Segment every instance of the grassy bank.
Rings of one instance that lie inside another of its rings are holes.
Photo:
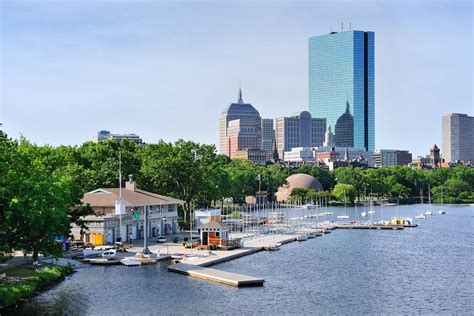
[[[3,277],[0,281],[0,310],[9,307],[13,306],[21,299],[29,297],[39,290],[58,282],[65,276],[73,272],[73,266],[55,266],[53,265],[38,269],[28,266],[15,267],[6,272],[6,277]]]

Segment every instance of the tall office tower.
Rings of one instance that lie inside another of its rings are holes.
[[[442,157],[447,162],[462,161],[466,161],[474,162],[474,117],[458,113],[449,113],[442,117]]]
[[[324,141],[324,136],[326,129],[326,119],[318,118],[312,118],[311,114],[307,111],[303,111],[296,116],[290,117],[275,118],[275,130],[277,151],[280,159],[284,160],[284,152],[296,147],[315,147],[322,146]]]
[[[337,120],[345,111],[346,102],[350,103],[350,111],[354,117],[353,136],[353,146],[359,148],[365,148],[370,151],[374,150],[375,141],[374,102],[374,32],[354,31],[335,32],[325,35],[309,38],[308,56],[309,66],[309,110],[314,117],[326,118],[329,125],[335,126]]]
[[[258,127],[252,122],[246,122],[242,120],[239,119],[235,120],[229,121],[227,130],[226,143],[226,150],[225,154],[231,158],[235,158],[237,152],[246,149],[259,149],[259,146],[261,146],[261,137],[258,131],[260,127]]]
[[[231,103],[221,114],[220,118],[219,135],[219,151],[222,155],[227,153],[226,144],[227,146],[227,134],[229,122],[233,120],[240,120],[241,124],[243,125],[255,127],[255,132],[261,140],[261,118],[259,113],[251,104],[243,102],[242,93],[241,89],[239,89],[238,99],[237,103]],[[250,148],[253,149],[261,149],[261,143],[259,143],[256,148]]]
[[[265,151],[267,161],[270,161],[272,157],[273,147],[274,136],[273,119],[262,119],[261,122],[262,141],[262,145],[261,149]]]
[[[353,134],[354,126],[354,119],[350,112],[349,105],[346,101],[346,111],[337,119],[335,127],[335,133],[334,140],[335,146],[339,147],[343,147],[347,146],[350,147],[354,147],[354,132]]]

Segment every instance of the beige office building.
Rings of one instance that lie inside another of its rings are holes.
[[[275,129],[276,145],[280,159],[285,160],[284,153],[291,150],[292,148],[301,147],[318,147],[323,145],[326,128],[326,119],[322,118],[312,118],[310,113],[307,111],[303,111],[292,117],[283,117],[275,119]]]
[[[237,103],[232,103],[221,113],[219,125],[219,153],[229,155],[230,150],[228,146],[229,137],[228,132],[236,129],[235,126],[229,129],[229,122],[236,120],[239,120],[239,126],[247,128],[252,128],[255,138],[260,140],[256,145],[256,147],[250,149],[261,149],[261,118],[259,113],[251,104],[243,102],[242,93],[240,88]],[[247,147],[243,147],[236,149],[239,150]]]
[[[458,113],[449,113],[442,117],[442,158],[447,162],[463,161],[466,162],[474,162],[474,117]]]

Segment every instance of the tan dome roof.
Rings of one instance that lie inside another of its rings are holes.
[[[319,181],[314,178],[313,176],[305,174],[299,173],[300,174],[295,174],[290,176],[286,179],[288,184],[288,188],[290,191],[295,188],[313,189],[317,191],[321,191],[324,189],[323,188]]]
[[[277,201],[286,201],[288,200],[293,189],[297,188],[312,189],[318,191],[322,191],[323,189],[322,185],[312,176],[305,174],[299,173],[301,174],[296,174],[291,176],[286,179],[287,183],[279,188],[276,194],[277,198]]]

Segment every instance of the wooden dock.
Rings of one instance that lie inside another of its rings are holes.
[[[365,224],[337,224],[339,225],[335,225],[336,229],[356,229],[377,230],[403,230],[405,226],[401,225],[387,225],[375,224],[371,225]]]
[[[258,286],[262,286],[265,280],[261,278],[252,277],[234,273],[227,272],[211,268],[204,267],[193,265],[180,263],[178,264],[168,266],[168,271],[182,274],[198,278],[205,280],[212,281],[229,285],[239,287]]]

